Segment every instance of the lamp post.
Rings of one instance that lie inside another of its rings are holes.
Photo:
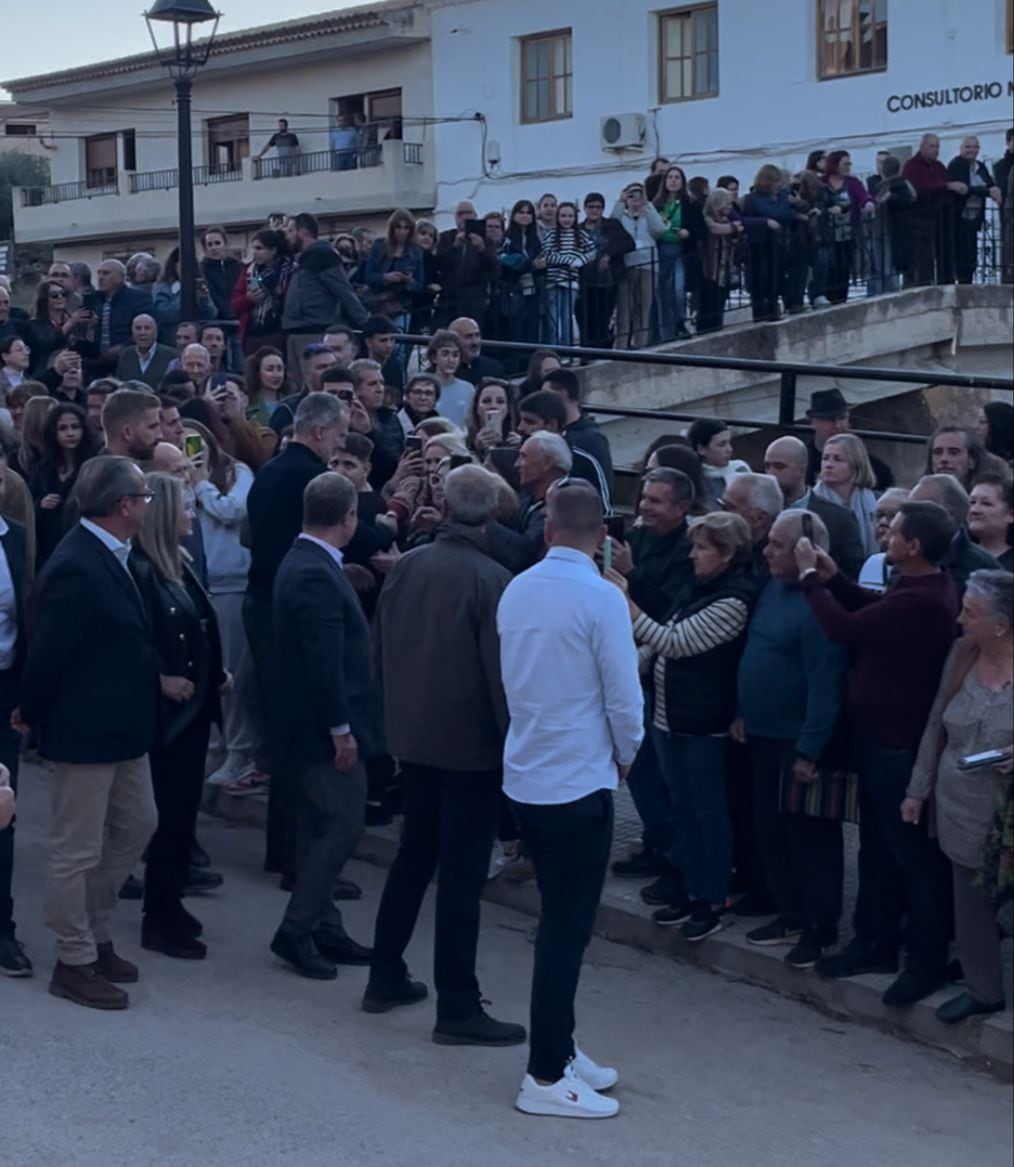
[[[197,315],[196,296],[197,263],[195,248],[193,169],[191,130],[191,97],[193,76],[208,60],[220,16],[208,0],[157,0],[144,15],[157,58],[173,78],[176,89],[178,164],[179,264],[181,319],[192,320]],[[155,33],[158,23],[172,27],[172,44],[160,45]],[[194,44],[194,28],[213,21],[210,35]]]

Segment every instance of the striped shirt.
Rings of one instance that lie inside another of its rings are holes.
[[[665,663],[667,658],[676,659],[703,654],[736,639],[746,627],[749,615],[747,605],[740,599],[727,598],[718,600],[683,620],[677,615],[665,625],[658,623],[642,612],[633,623],[634,636],[643,653],[647,651],[655,657],[653,676],[654,698],[654,712],[653,723],[656,728],[668,732],[665,689]]]

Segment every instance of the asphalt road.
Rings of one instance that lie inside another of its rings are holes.
[[[619,1118],[594,1123],[521,1116],[511,1107],[526,1061],[523,1048],[484,1050],[439,1047],[429,1041],[432,1004],[373,1018],[358,1011],[366,970],[343,969],[336,983],[308,983],[281,966],[266,949],[285,898],[259,870],[260,839],[256,831],[205,821],[199,833],[227,880],[221,893],[189,905],[205,921],[210,954],[204,963],[177,962],[139,949],[139,905],[123,904],[117,920],[118,948],[142,966],[129,1011],[108,1015],[79,1008],[46,993],[52,946],[41,921],[45,803],[42,775],[29,767],[23,780],[16,883],[19,930],[38,969],[33,980],[0,982],[0,1162],[7,1167],[491,1167],[587,1165],[658,1167],[1009,1167],[1013,1155],[1011,1090],[933,1052],[866,1029],[827,1020],[814,1010],[751,987],[598,940],[590,948],[578,1005],[580,1041],[590,1054],[621,1069]],[[531,964],[530,919],[485,905],[480,977],[495,1016],[524,1021]],[[346,913],[350,933],[368,942],[383,872],[357,863],[349,872],[363,884],[367,896]],[[429,901],[409,958],[417,976],[429,975],[432,916]]]

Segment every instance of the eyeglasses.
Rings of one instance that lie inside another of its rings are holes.
[[[154,497],[153,491],[147,491],[130,493],[123,496],[124,498],[135,499],[141,499],[150,504]]]

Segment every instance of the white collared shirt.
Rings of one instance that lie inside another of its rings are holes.
[[[343,555],[341,550],[321,539],[302,531],[298,538],[314,543],[325,550],[335,562],[340,570],[343,570]],[[351,732],[351,727],[347,723],[340,726],[330,728],[329,732],[333,736],[345,736]]]
[[[142,373],[146,372],[154,357],[157,345],[153,344],[146,354],[142,353],[139,347],[135,346],[139,368]]]
[[[130,574],[128,562],[131,546],[129,541],[124,542],[87,518],[82,517],[79,521],[81,526],[98,539],[115,557],[129,576]]]
[[[541,562],[515,578],[507,587],[499,604],[497,620],[501,644],[501,672],[511,718],[504,756],[504,792],[515,802],[543,805],[570,803],[600,789],[615,789],[618,784],[617,764],[630,765],[643,736],[643,698],[627,603],[618,588],[601,578],[591,558],[576,549],[553,547]]]
[[[17,602],[13,579],[5,550],[0,543],[0,671],[6,671],[13,666],[16,654],[17,636]],[[0,517],[0,537],[8,532],[9,527],[5,520]]]

